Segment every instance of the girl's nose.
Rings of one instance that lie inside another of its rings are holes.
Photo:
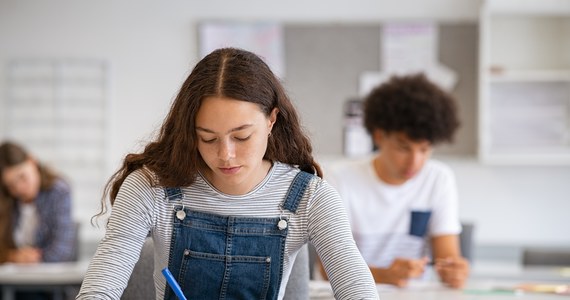
[[[221,160],[226,161],[227,161],[235,157],[235,143],[226,140],[221,142],[220,145],[218,152],[218,156]]]

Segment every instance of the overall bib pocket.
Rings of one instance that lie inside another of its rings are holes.
[[[234,256],[228,256],[205,253],[195,252],[189,250],[185,252],[181,268],[181,274],[199,274],[199,276],[183,276],[187,280],[181,283],[181,289],[188,291],[189,299],[197,299],[202,297],[209,292],[203,289],[208,286],[218,286],[227,285],[222,289],[228,291],[228,294],[235,294],[234,290],[239,290],[244,297],[252,299],[265,299],[268,291],[270,278],[271,266],[271,257]],[[226,273],[230,280],[225,283],[219,275]],[[239,276],[236,274],[248,274],[248,276]]]
[[[282,275],[282,267],[287,229],[280,230],[277,225],[281,218],[259,218],[223,216],[193,211],[177,207],[185,211],[186,217],[182,220],[175,221],[175,229],[173,233],[172,263],[169,267],[176,278],[188,299],[274,299],[278,293]],[[167,292],[167,299],[175,299],[174,295]]]

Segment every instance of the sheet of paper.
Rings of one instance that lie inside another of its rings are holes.
[[[386,81],[393,75],[404,75],[422,72],[432,81],[448,91],[452,90],[457,81],[457,76],[455,72],[438,61],[438,31],[436,23],[395,23],[383,25],[381,41],[381,58],[380,56],[381,68],[379,71],[366,72],[361,75],[360,79],[359,94],[362,96],[366,95],[374,87]]]
[[[244,22],[235,22],[213,21],[200,24],[199,29],[199,39],[200,59],[214,50],[221,47],[236,47],[251,51],[262,57],[276,75],[282,78],[285,76],[283,31],[281,25],[273,22],[258,22],[254,23]]]

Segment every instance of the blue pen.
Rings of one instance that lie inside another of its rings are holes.
[[[187,300],[180,287],[178,283],[169,270],[168,267],[167,267],[162,270],[162,273],[166,279],[167,282],[178,297],[181,300]]]

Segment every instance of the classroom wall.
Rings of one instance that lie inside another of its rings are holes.
[[[476,35],[476,24],[480,2],[476,0],[384,1],[292,1],[269,3],[259,0],[229,1],[170,1],[166,3],[154,1],[82,1],[60,0],[48,1],[32,0],[28,1],[2,0],[0,4],[0,76],[4,78],[3,67],[11,60],[17,58],[93,58],[107,60],[111,67],[111,107],[108,155],[108,172],[113,171],[127,152],[136,151],[149,139],[160,124],[181,83],[197,60],[197,25],[200,21],[226,19],[250,21],[255,20],[277,20],[291,26],[289,33],[300,36],[322,25],[357,25],[369,30],[379,23],[389,21],[433,20],[443,24],[442,38],[449,38],[458,32],[466,32],[472,44]],[[458,144],[450,148],[443,148],[440,152],[455,155],[443,157],[457,173],[461,201],[460,212],[462,218],[477,223],[476,242],[480,244],[518,245],[529,244],[570,245],[564,213],[570,210],[568,198],[570,174],[570,167],[497,167],[481,165],[474,157],[475,140],[468,136],[475,135],[476,95],[466,90],[471,100],[462,106],[463,119],[474,129],[464,129],[466,137],[458,137]],[[309,115],[306,122],[312,134],[318,135],[320,126],[328,121],[310,115],[316,104],[302,93],[312,93],[308,87],[294,83],[297,79],[291,77],[288,86],[293,94],[299,96],[298,106],[303,116]],[[318,155],[326,160],[338,156],[340,141],[335,134],[318,139]],[[90,215],[79,215],[85,225],[82,229],[86,239],[98,239],[103,232],[88,225]],[[5,98],[5,81],[0,79],[0,112]],[[75,206],[98,208],[96,203],[85,203],[79,198]],[[338,102],[351,92],[352,86],[344,85]],[[475,80],[477,76],[469,71],[459,80]],[[455,61],[460,66],[476,66],[475,61]],[[454,43],[447,43],[443,51],[454,51]],[[6,135],[0,121],[0,139]],[[300,56],[304,49],[291,49]],[[329,36],[334,39],[335,33],[330,31]]]
[[[364,72],[379,72],[383,70],[381,63],[382,35],[383,25],[379,22],[364,24],[322,24],[288,23],[284,26],[286,71],[285,85],[293,99],[302,111],[302,118],[308,129],[317,153],[341,155],[343,147],[344,105],[347,100],[359,97],[359,77]],[[438,146],[438,153],[460,155],[475,156],[477,149],[476,115],[477,107],[478,24],[473,21],[439,21],[436,25],[437,34],[436,49],[440,63],[453,71],[459,79],[451,92],[458,101],[458,108],[461,125],[455,137],[455,143]]]

